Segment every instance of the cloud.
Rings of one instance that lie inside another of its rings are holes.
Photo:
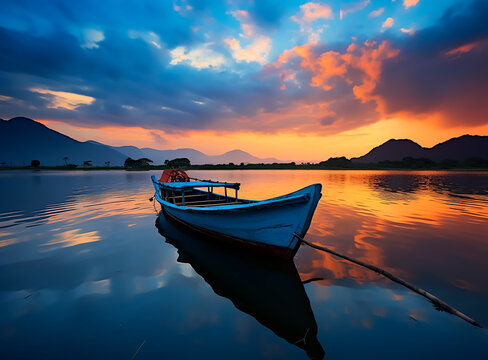
[[[365,8],[370,2],[370,0],[364,0],[360,1],[344,4],[341,6],[340,15],[340,19],[342,20],[345,15],[359,11]]]
[[[240,36],[243,40],[248,42],[248,46],[241,46],[241,40],[234,38],[228,38],[223,41],[230,48],[232,56],[237,62],[247,62],[245,63],[256,62],[261,64],[265,64],[272,45],[272,40],[268,37],[259,33],[248,12],[243,10],[238,10],[230,12],[230,13],[240,24],[243,31]]]
[[[446,52],[446,55],[451,56],[459,56],[461,55],[469,52],[476,48],[486,45],[486,39],[483,39],[483,41],[476,41],[459,46],[452,49]]]
[[[180,1],[173,1],[173,7],[174,11],[178,12],[180,15],[184,16],[193,10],[193,6],[187,1],[186,0],[182,0]]]
[[[0,101],[11,103],[13,104],[24,105],[24,103],[23,101],[10,96],[2,95],[0,93]]]
[[[13,97],[2,95],[0,95],[0,101],[4,101],[11,102],[15,100]]]
[[[300,6],[300,12],[296,15],[291,17],[291,19],[301,25],[314,22],[320,19],[333,19],[333,13],[330,5],[311,2],[309,2]]]
[[[452,7],[431,27],[417,30],[414,35],[395,41],[400,50],[399,56],[384,63],[381,76],[373,92],[380,100],[380,110],[386,116],[395,116],[402,115],[420,119],[435,116],[443,126],[476,126],[487,124],[488,104],[485,100],[488,89],[488,73],[485,69],[488,62],[488,24],[485,20],[488,16],[488,2],[479,0],[470,2],[465,8]]]
[[[414,33],[414,29],[412,28],[400,28],[400,31],[403,33],[410,34],[408,35],[413,35]]]
[[[232,55],[235,60],[239,62],[245,62],[249,63],[254,61],[262,64],[266,63],[267,57],[271,48],[271,39],[267,37],[263,36],[257,36],[251,44],[244,48],[241,45],[239,40],[235,39],[226,39],[225,41],[232,51]]]
[[[99,48],[99,44],[97,44],[105,39],[104,33],[101,31],[93,29],[85,29],[83,33],[83,37],[84,43],[80,47],[90,49]]]
[[[167,143],[167,142],[160,134],[155,131],[150,131],[150,133],[149,133],[153,139],[153,142],[158,144],[161,145]]]
[[[148,1],[134,7],[115,2],[110,17],[97,1],[88,0],[82,4],[71,2],[50,2],[36,8],[37,2],[27,0],[10,4],[28,18],[37,18],[30,27],[9,23],[0,29],[0,82],[1,86],[0,111],[3,118],[22,115],[34,118],[65,122],[89,129],[107,126],[131,128],[140,127],[160,134],[210,130],[269,133],[308,133],[333,134],[370,124],[381,119],[406,115],[407,119],[435,118],[444,126],[473,126],[486,123],[487,108],[482,94],[488,93],[487,55],[488,23],[488,3],[475,1],[448,9],[435,24],[427,28],[417,28],[407,37],[401,30],[378,32],[367,40],[360,36],[351,43],[339,40],[320,43],[314,35],[335,16],[331,8],[319,10],[305,7],[294,17],[300,18],[311,43],[299,46],[301,39],[283,39],[283,33],[274,33],[282,19],[288,19],[298,9],[282,8],[279,16],[272,15],[272,6],[259,15],[258,2],[250,3],[239,12],[230,13],[239,23],[229,17],[227,2],[187,2],[193,8],[182,16],[176,14],[171,1]],[[81,48],[84,41],[80,34],[87,29],[103,29],[104,40],[95,42],[99,47]],[[0,18],[13,17],[11,11],[3,8]],[[94,101],[78,102],[76,95],[85,96]],[[291,21],[285,29],[293,32],[297,24]],[[93,19],[104,20],[97,24]]]
[[[95,98],[88,96],[73,93],[58,91],[54,91],[47,89],[35,88],[31,88],[30,91],[48,96],[41,97],[50,103],[46,107],[54,109],[59,108],[63,108],[69,110],[73,110],[77,109],[80,105],[89,105],[95,101]]]
[[[226,64],[225,56],[214,51],[210,47],[212,44],[210,42],[196,48],[190,50],[183,46],[178,47],[170,51],[171,60],[170,63],[172,65],[182,64],[186,64],[193,67],[197,69],[201,69],[208,68],[218,69]]]
[[[219,71],[217,77],[215,68],[171,65],[172,57],[165,44],[160,51],[142,38],[130,38],[125,31],[115,32],[107,31],[103,46],[95,51],[88,51],[80,47],[78,39],[70,34],[60,31],[38,36],[25,32],[0,28],[0,82],[3,86],[1,95],[19,99],[24,104],[0,101],[0,111],[5,118],[21,115],[37,119],[48,119],[68,122],[79,127],[94,128],[114,125],[126,127],[135,126],[153,130],[164,130],[168,132],[181,132],[187,129],[239,129],[241,123],[231,121],[245,116],[251,118],[262,109],[272,111],[279,105],[278,88],[272,83],[264,83],[250,76],[245,72]],[[70,98],[68,104],[59,104],[60,98],[53,94],[33,92],[28,89],[38,89],[84,95],[97,99],[89,104],[78,105]],[[250,121],[245,126],[251,130],[259,127],[258,122]],[[191,48],[185,46],[183,56],[191,54],[187,62],[192,62]],[[207,47],[213,51],[226,51],[223,47],[214,45]],[[207,106],[192,103],[194,99],[205,102]],[[130,112],[123,105],[134,106]],[[76,110],[69,110],[76,105]]]
[[[410,7],[417,5],[417,3],[420,1],[418,0],[404,0],[403,3],[404,6],[407,10]]]
[[[381,67],[383,62],[398,55],[398,50],[394,49],[388,41],[384,40],[380,42],[366,41],[361,44],[352,43],[345,49],[332,49],[316,44],[308,44],[292,48],[283,52],[275,63],[269,64],[266,68],[266,76],[281,80],[282,91],[293,94],[296,88],[303,95],[291,102],[289,106],[301,110],[289,110],[295,117],[287,120],[291,122],[306,118],[310,119],[300,127],[301,131],[309,131],[315,122],[314,131],[328,133],[336,133],[375,122],[380,118],[377,109],[377,100],[372,92],[381,74]],[[287,115],[281,115],[284,119]]]
[[[379,16],[384,13],[385,8],[383,7],[381,8],[380,8],[376,10],[370,12],[368,16],[371,18],[374,18]]]
[[[312,2],[308,2],[300,6],[300,12],[289,18],[300,25],[300,32],[308,34],[308,41],[312,43],[316,43],[320,40],[320,36],[323,31],[323,26],[318,28],[313,24],[320,20],[328,20],[333,19],[333,14],[332,10],[330,6],[326,4],[321,4]]]
[[[160,37],[158,35],[151,31],[142,31],[130,30],[129,29],[128,34],[131,39],[137,39],[139,38],[152,45],[158,49],[162,49]]]
[[[228,12],[230,14],[237,20],[241,23],[250,21],[250,16],[248,11],[244,10],[236,10]]]
[[[383,25],[382,23],[382,28],[389,28],[393,26],[394,20],[393,18],[389,17],[384,21]]]

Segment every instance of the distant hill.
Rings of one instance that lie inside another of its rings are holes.
[[[488,136],[464,135],[460,137],[454,138],[438,144],[431,148],[425,148],[416,143],[411,140],[405,139],[398,140],[392,139],[379,146],[374,148],[366,154],[360,157],[350,159],[354,163],[377,163],[383,161],[401,161],[404,157],[421,158],[425,158],[437,162],[445,160],[450,160],[463,161],[472,158],[478,158],[488,160]]]
[[[17,117],[6,121],[0,119],[0,162],[5,162],[10,166],[20,166],[29,165],[32,159],[40,160],[42,166],[51,166],[64,165],[63,157],[68,157],[68,162],[79,165],[83,164],[83,161],[91,160],[94,166],[104,166],[105,161],[110,161],[111,165],[122,165],[126,156],[117,151],[98,144],[84,142],[80,142],[56,131],[52,130],[40,123],[30,119],[22,117]]]
[[[448,159],[461,161],[470,158],[479,158],[488,160],[488,136],[465,135],[456,138],[452,138],[442,143],[440,143],[427,150],[430,159],[437,161]]]
[[[89,143],[97,144],[117,151],[123,154],[126,158],[129,157],[136,159],[142,158],[147,156],[142,150],[134,146],[125,146],[115,147],[107,145],[91,140],[87,141]]]
[[[266,163],[283,162],[274,158],[259,158],[241,150],[233,150],[220,155],[207,155],[199,151],[189,148],[170,150],[157,150],[149,148],[142,148],[141,150],[150,158],[159,163],[164,163],[164,160],[168,160],[185,157],[190,160],[192,164],[226,164],[231,162],[236,164],[245,163]]]
[[[88,141],[92,143],[106,146],[134,159],[139,158],[146,157],[154,161],[155,164],[163,164],[165,160],[171,160],[177,158],[188,158],[192,164],[227,164],[231,162],[236,164],[245,163],[278,163],[283,161],[273,158],[259,158],[241,150],[233,150],[220,155],[207,155],[197,150],[189,148],[184,148],[172,150],[161,150],[150,148],[138,148],[134,146],[126,146],[114,147],[93,141]]]
[[[146,157],[154,161],[154,164],[163,164],[165,160],[170,160],[184,157],[189,158],[192,164],[219,164],[232,162],[238,164],[242,162],[247,163],[270,163],[282,161],[272,158],[261,159],[241,150],[233,150],[221,155],[210,156],[193,149],[161,150],[149,148],[140,148],[129,146],[114,147],[93,141],[80,142],[59,132],[55,131],[36,121],[23,117],[17,117],[7,121],[0,119],[0,162],[5,162],[9,166],[20,166],[29,165],[31,161],[35,159],[40,161],[42,166],[51,166],[64,165],[63,157],[68,157],[68,162],[80,166],[87,160],[91,160],[94,166],[104,166],[106,161],[110,161],[110,166],[122,166],[127,156],[136,159]]]

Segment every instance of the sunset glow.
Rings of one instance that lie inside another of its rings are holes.
[[[486,29],[487,3],[479,0],[458,3],[454,0],[439,2],[416,0],[390,1],[294,1],[279,5],[243,1],[207,3],[189,1],[148,4],[138,7],[122,3],[105,7],[90,1],[81,7],[68,2],[64,5],[48,2],[47,7],[29,0],[20,10],[32,21],[28,24],[17,15],[21,6],[9,1],[0,14],[1,71],[0,118],[7,119],[18,115],[33,118],[80,141],[93,140],[110,145],[130,145],[160,149],[193,148],[209,154],[219,154],[239,148],[256,156],[296,161],[321,161],[333,156],[359,156],[391,138],[409,138],[424,146],[432,146],[449,138],[466,134],[488,135],[486,72],[475,70],[484,68],[488,57],[488,39]]]

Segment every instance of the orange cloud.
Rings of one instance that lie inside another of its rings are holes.
[[[451,56],[455,55],[459,55],[470,52],[472,50],[477,47],[479,47],[482,43],[482,41],[475,41],[455,48],[447,52],[446,55]]]
[[[309,44],[295,47],[290,50],[286,50],[278,59],[278,67],[283,64],[288,62],[294,57],[300,57],[302,60],[300,64],[303,69],[313,73],[310,85],[316,87],[321,86],[325,91],[333,89],[332,81],[334,76],[339,76],[344,78],[347,82],[351,84],[355,83],[353,90],[356,97],[364,102],[373,99],[370,95],[374,88],[381,74],[381,65],[384,60],[397,56],[399,51],[391,47],[388,41],[385,40],[380,43],[373,41],[365,41],[361,47],[354,43],[350,44],[345,53],[341,53],[334,51],[327,51],[319,55],[314,52],[314,44]],[[349,69],[362,70],[361,82],[357,82],[349,73]],[[281,77],[286,80],[290,78],[288,74]]]
[[[413,28],[402,28],[399,30],[403,33],[410,34],[408,35],[413,35],[414,33],[414,32]]]
[[[237,120],[241,129],[248,128],[248,124],[259,122],[262,126],[263,131],[280,128],[282,132],[320,133],[324,134],[339,133],[374,123],[380,119],[381,99],[373,94],[376,85],[379,80],[383,61],[396,56],[399,52],[386,40],[379,43],[369,40],[361,44],[351,43],[344,52],[333,50],[321,51],[321,47],[311,43],[286,50],[279,56],[277,61],[269,64],[264,68],[263,75],[265,81],[275,78],[286,100],[281,108],[276,109],[271,113],[260,110],[249,119],[243,118]],[[301,97],[287,96],[298,91],[305,95]]]
[[[38,93],[48,95],[41,98],[49,101],[48,108],[63,108],[69,110],[74,110],[82,105],[89,105],[95,101],[95,98],[88,96],[72,93],[39,88],[31,88],[30,91]]]
[[[404,0],[403,3],[404,6],[407,10],[410,7],[417,5],[417,3],[420,1],[418,0]]]
[[[394,20],[393,18],[389,17],[384,21],[383,25],[382,23],[382,28],[389,28],[393,26]]]
[[[354,86],[353,91],[356,97],[364,102],[375,99],[374,100],[378,103],[380,99],[371,95],[376,85],[380,78],[381,72],[382,61],[395,57],[399,54],[399,50],[391,47],[388,41],[382,41],[379,45],[375,42],[366,41],[359,56],[350,55],[350,61],[353,66],[363,71],[362,84]]]
[[[345,61],[340,53],[333,51],[328,51],[323,53],[318,56],[313,52],[314,44],[308,44],[300,46],[296,46],[290,50],[285,50],[282,55],[279,56],[278,61],[281,64],[289,62],[292,57],[302,57],[301,66],[304,70],[311,71],[314,75],[310,84],[310,85],[315,87],[322,86],[324,90],[330,90],[334,87],[329,82],[330,78],[334,76],[341,76],[345,75],[347,71]],[[285,81],[290,78],[285,76],[286,77],[282,77]]]
[[[326,4],[321,4],[312,2],[308,2],[300,6],[300,12],[297,16],[292,16],[292,20],[300,24],[307,22],[313,22],[319,19],[333,19],[333,14],[332,10],[330,6]]]
[[[376,10],[370,12],[368,16],[372,18],[380,16],[384,11],[385,10],[383,6],[382,8],[380,8]]]

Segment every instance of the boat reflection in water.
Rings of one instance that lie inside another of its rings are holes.
[[[176,247],[179,255],[178,262],[188,263],[212,288],[215,293],[231,300],[237,309],[252,316],[260,323],[288,342],[305,350],[310,359],[323,359],[324,351],[317,338],[317,326],[308,297],[293,261],[287,260],[258,257],[254,254],[244,252],[245,250],[219,243],[214,240],[203,235],[183,228],[160,213],[156,222],[160,234],[164,236],[167,242]]]

